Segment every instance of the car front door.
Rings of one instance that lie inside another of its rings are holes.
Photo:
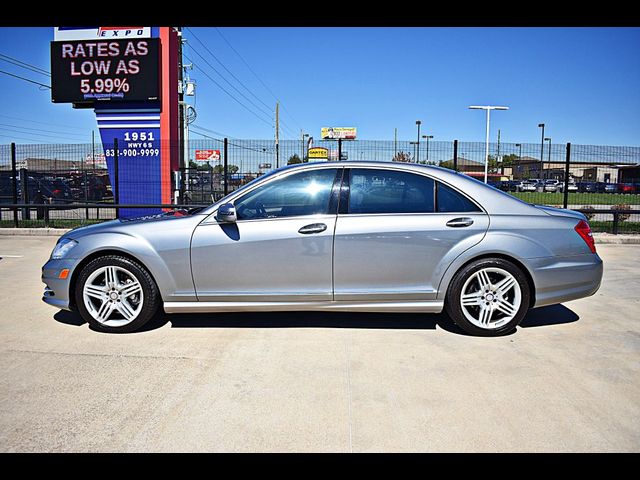
[[[332,301],[332,278],[333,238],[337,209],[337,197],[343,168],[333,167],[321,167],[287,173],[250,190],[233,201],[238,218],[235,223],[218,223],[212,215],[195,229],[192,240],[191,255],[193,277],[199,301],[220,302],[261,302]]]
[[[488,227],[488,215],[472,201],[452,187],[421,174],[391,169],[357,168],[345,170],[345,184],[348,184],[349,197],[346,203],[341,196],[334,243],[334,297],[336,301],[362,301],[435,300],[440,280],[450,259],[481,240]]]

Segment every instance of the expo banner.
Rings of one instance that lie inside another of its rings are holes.
[[[197,149],[195,152],[195,161],[197,162],[220,161],[220,150],[216,150],[210,149],[201,150]]]

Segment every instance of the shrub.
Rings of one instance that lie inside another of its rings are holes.
[[[587,205],[585,206],[584,206],[580,209],[585,215],[589,221],[595,216],[595,213],[590,213],[596,209],[593,206]]]
[[[631,210],[631,206],[627,204],[619,204],[611,206],[611,210]],[[621,222],[627,220],[630,216],[630,214],[622,213],[620,214],[619,215],[619,219]]]

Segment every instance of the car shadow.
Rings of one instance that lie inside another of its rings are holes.
[[[169,314],[160,312],[137,332],[144,332],[154,330],[170,324],[172,328],[346,328],[369,329],[393,329],[420,330],[441,328],[448,332],[465,336],[469,335],[452,321],[446,313],[435,314],[407,313],[329,312],[286,311],[288,312],[249,312],[215,313]],[[521,323],[519,327],[526,328],[565,324],[579,320],[579,316],[562,304],[530,310]],[[60,311],[53,316],[56,321],[69,325],[80,326],[86,323],[76,312]],[[508,334],[514,334],[516,329]]]

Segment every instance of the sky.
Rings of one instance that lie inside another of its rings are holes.
[[[321,126],[356,126],[359,139],[393,140],[395,127],[400,140],[416,139],[416,120],[422,120],[421,134],[433,135],[435,140],[485,141],[485,112],[467,109],[469,105],[505,105],[511,109],[491,113],[491,141],[495,141],[499,128],[502,142],[540,142],[539,123],[546,123],[545,134],[558,143],[640,146],[640,28],[350,28],[222,27],[218,28],[184,28],[185,54],[195,67],[187,73],[197,84],[195,97],[188,98],[198,112],[195,125],[235,138],[269,139],[274,137],[274,114],[276,99],[280,99],[281,138],[300,138],[301,129],[319,139]],[[89,142],[97,127],[92,110],[74,110],[70,104],[51,104],[49,90],[0,73],[0,143]],[[53,28],[0,28],[0,53],[49,71],[49,44],[53,39]],[[50,78],[0,60],[0,69],[48,84]]]

